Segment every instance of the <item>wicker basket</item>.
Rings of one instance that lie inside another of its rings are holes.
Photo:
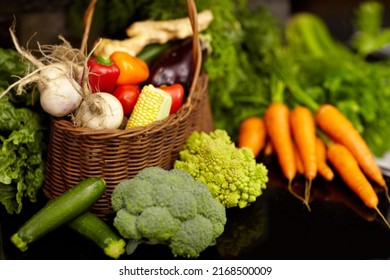
[[[139,171],[148,166],[159,166],[166,169],[172,168],[174,162],[178,157],[186,139],[193,131],[213,131],[213,125],[208,93],[208,76],[200,73],[201,53],[197,30],[196,10],[192,0],[188,0],[188,13],[194,32],[194,44],[193,48],[195,73],[190,91],[187,100],[177,112],[164,120],[155,122],[147,126],[123,130],[94,130],[86,128],[75,128],[67,118],[52,118],[45,174],[46,179],[43,188],[44,195],[50,199],[55,198],[82,180],[89,177],[101,177],[106,180],[106,193],[91,207],[91,211],[104,218],[110,218],[113,213],[111,206],[110,197],[116,185],[123,180],[134,177]]]

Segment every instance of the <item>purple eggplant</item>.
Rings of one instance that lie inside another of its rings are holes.
[[[179,83],[188,89],[191,85],[193,74],[192,47],[192,37],[180,41],[158,55],[149,65],[150,73],[147,83],[153,84],[154,86],[169,85]],[[204,51],[202,51],[202,55],[206,55]]]

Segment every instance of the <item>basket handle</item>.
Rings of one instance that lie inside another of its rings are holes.
[[[195,89],[200,73],[202,61],[202,53],[201,46],[199,38],[198,23],[198,16],[196,6],[194,0],[186,0],[187,4],[187,11],[193,32],[192,60],[193,61],[192,65],[193,69],[192,68],[193,78],[192,83],[190,88],[189,97],[190,99],[192,95]]]

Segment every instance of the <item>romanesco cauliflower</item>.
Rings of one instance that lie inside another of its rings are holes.
[[[226,222],[226,209],[218,200],[213,197],[205,185],[195,180],[186,172],[178,169],[166,170],[159,167],[148,167],[140,171],[134,178],[122,182],[117,185],[112,194],[111,199],[113,209],[116,213],[113,224],[120,234],[129,241],[128,252],[134,251],[138,244],[144,242],[152,244],[165,244],[169,246],[174,256],[180,256],[188,258],[195,258],[208,247],[215,244],[216,239],[223,233]]]
[[[251,150],[244,148],[237,148],[225,130],[217,129],[211,133],[199,132],[193,132],[187,139],[183,149],[180,153],[179,159],[175,161],[174,168],[188,172],[194,179],[206,185],[209,189],[213,197],[217,198],[226,208],[235,207],[244,208],[257,199],[262,194],[262,190],[266,188],[266,184],[268,181],[268,171],[263,163],[257,163]]]

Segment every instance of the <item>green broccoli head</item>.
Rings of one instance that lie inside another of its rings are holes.
[[[211,245],[215,243],[215,239],[214,239],[212,234],[210,234],[213,230],[212,222],[208,219],[201,215],[197,215],[192,218],[181,223],[175,235],[173,236],[169,246],[175,256],[181,256],[191,258],[198,257],[200,252],[201,252]]]
[[[168,240],[172,237],[179,227],[180,221],[172,216],[168,209],[164,207],[154,206],[145,209],[137,218],[136,224],[138,232],[144,237],[154,242],[159,243]]]
[[[170,247],[174,255],[190,258],[198,257],[200,253],[208,247],[215,244],[215,239],[222,234],[226,221],[226,209],[218,200],[213,197],[205,185],[195,180],[186,172],[178,169],[166,170],[159,167],[148,167],[140,171],[134,178],[123,181],[117,185],[111,196],[112,207],[116,213],[113,224],[121,235],[134,245],[141,242],[166,244]]]
[[[112,207],[116,212],[120,209],[125,208],[130,213],[136,215],[142,213],[143,210],[154,205],[154,197],[153,190],[154,188],[152,184],[147,181],[134,178],[131,184],[131,189],[127,187],[126,183],[122,183],[118,184],[115,188],[116,196],[112,200]]]
[[[124,238],[129,239],[133,239],[138,240],[142,238],[142,234],[138,231],[137,226],[137,216],[134,215],[129,212],[124,208],[117,210],[116,215],[113,224],[118,230],[119,234]]]
[[[197,210],[199,214],[210,220],[213,227],[214,236],[212,237],[215,239],[221,235],[224,231],[224,227],[226,223],[226,213],[224,210],[225,207],[220,203],[215,203],[209,204],[210,194],[207,190],[207,188],[202,182],[197,182],[199,187],[193,189],[193,195],[197,197]]]
[[[188,172],[194,179],[206,185],[213,196],[221,202],[224,206],[228,208],[237,206],[243,208],[255,201],[262,194],[262,190],[266,188],[266,184],[268,181],[268,171],[264,165],[256,162],[255,158],[251,150],[244,148],[237,148],[225,130],[218,129],[210,133],[200,132],[193,132],[188,138],[183,149],[180,153],[180,158],[174,162],[174,168]]]

